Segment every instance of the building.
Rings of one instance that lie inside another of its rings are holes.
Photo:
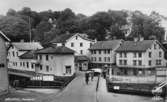
[[[35,53],[34,52],[39,49],[41,49],[43,48],[40,43],[36,42],[12,42],[10,46],[8,52],[8,58],[7,56],[8,62],[8,69],[10,85],[15,86],[23,85],[23,87],[25,83],[29,81],[31,77],[36,75],[36,67],[35,69],[37,62],[37,61],[35,57]],[[17,85],[15,84],[17,81]]]
[[[59,76],[71,76],[75,73],[74,60],[74,51],[64,46],[51,46],[53,47],[48,47],[37,51],[36,54],[37,54],[38,62],[39,64],[36,72],[42,74],[46,75]]]
[[[8,80],[7,65],[7,47],[5,42],[9,42],[11,40],[5,36],[3,32],[0,31],[0,95],[8,92],[9,83]]]
[[[121,45],[122,41],[123,40],[112,40],[108,41],[98,41],[93,45],[92,45],[90,49],[91,55],[90,54],[91,62],[91,66],[97,68],[97,67],[101,68],[106,67],[112,67],[110,66],[115,65],[116,61],[116,54],[115,50]]]
[[[52,44],[56,44],[54,45],[60,46],[64,45],[69,48],[75,51],[75,55],[80,55],[78,56],[83,55],[87,55],[89,54],[89,50],[88,50],[95,42],[94,40],[88,39],[86,34],[82,34],[76,33],[77,34],[72,34],[66,33],[68,34],[59,35],[61,36],[57,37],[50,42]]]
[[[165,65],[164,52],[165,50],[163,46],[156,40],[145,40],[141,39],[139,40],[135,39],[134,41],[124,41],[120,47],[116,50],[116,67],[112,68],[112,70],[110,73],[110,78],[115,79],[115,82],[126,83],[158,83],[163,81],[164,80],[163,76],[162,78],[157,78],[156,74],[158,69],[163,68],[167,65]]]
[[[85,71],[89,69],[88,67],[89,65],[90,60],[89,59],[87,56],[75,56],[75,63],[76,71]]]

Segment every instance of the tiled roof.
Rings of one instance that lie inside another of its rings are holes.
[[[64,43],[73,36],[76,35],[80,36],[81,38],[86,40],[93,41],[95,40],[87,39],[89,38],[85,37],[85,34],[75,33],[77,34],[63,34],[57,37],[51,41],[49,42],[52,43]]]
[[[64,46],[59,46],[57,47],[50,47],[46,48],[36,51],[37,54],[74,54],[74,50],[68,48]]]
[[[13,45],[20,50],[33,50],[42,49],[43,48],[39,42],[15,42],[11,44]]]
[[[154,42],[156,40],[145,40],[141,41],[136,41],[138,42],[132,41],[124,41],[121,45],[116,51],[119,52],[125,51],[130,52],[140,51],[143,52],[147,50],[147,49],[151,47],[151,46]]]
[[[35,53],[35,51],[29,51],[25,53],[20,56],[18,56],[22,59],[35,59],[36,58]]]
[[[71,36],[72,38],[73,34],[63,34],[59,36],[50,41],[50,43],[65,43],[67,39],[68,40]]]
[[[86,56],[75,56],[75,60],[76,62],[79,61],[89,61],[89,58]]]
[[[114,49],[119,45],[121,44],[122,40],[111,40],[109,41],[98,41],[93,45],[91,46],[90,50],[91,50],[98,49],[96,50],[101,49]]]
[[[37,74],[33,71],[20,70],[8,68],[9,75],[10,74],[19,75],[20,76],[31,77],[36,75]]]

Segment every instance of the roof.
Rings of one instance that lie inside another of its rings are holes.
[[[88,39],[86,35],[85,37],[86,34],[83,34],[77,33],[75,34],[63,34],[57,37],[50,41],[50,43],[65,43],[67,40],[76,35],[80,36],[81,38],[86,40],[93,41],[95,40]]]
[[[89,58],[86,56],[75,56],[75,60],[76,62],[79,61],[89,61]]]
[[[8,73],[10,74],[22,76],[27,77],[31,77],[36,75],[37,74],[33,71],[20,70],[9,68],[8,69]]]
[[[124,41],[121,45],[116,51],[119,52],[125,51],[128,52],[135,52],[139,51],[144,52],[149,48],[153,45],[152,44],[157,40],[144,40],[142,41],[136,41],[138,42],[132,41]]]
[[[72,38],[73,34],[63,34],[59,36],[50,41],[50,43],[65,43],[67,39],[68,40],[71,36]]]
[[[0,32],[0,36],[7,41],[11,41],[1,30]]]
[[[35,51],[29,51],[25,53],[20,56],[18,56],[22,59],[35,59],[36,58],[35,53]]]
[[[119,45],[121,44],[122,40],[111,40],[109,41],[98,41],[94,44],[91,46],[90,50],[94,50],[107,49],[114,49]]]
[[[71,49],[64,46],[60,46],[56,47],[57,46],[53,47],[49,47],[36,51],[37,54],[74,54],[75,51]]]
[[[20,50],[26,51],[29,50],[33,50],[42,49],[43,48],[39,42],[15,42],[11,44],[13,45]]]

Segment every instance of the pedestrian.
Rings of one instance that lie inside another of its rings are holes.
[[[92,70],[91,75],[91,81],[93,81],[94,77],[94,72]]]
[[[89,81],[89,73],[87,71],[85,74],[85,81],[87,85]]]

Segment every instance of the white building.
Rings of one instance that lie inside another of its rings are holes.
[[[120,47],[116,50],[116,66],[118,67],[113,68],[111,73],[112,73],[111,77],[114,78],[118,78],[118,80],[122,79],[122,82],[127,83],[131,82],[134,83],[153,83],[164,80],[164,78],[157,79],[157,71],[159,68],[163,68],[166,66],[164,56],[164,52],[165,50],[163,46],[156,40],[146,40],[140,39],[142,40],[128,41],[124,41]]]
[[[105,67],[110,67],[116,63],[116,54],[115,50],[121,45],[122,41],[123,40],[111,40],[109,41],[98,41],[93,45],[92,45],[90,49],[91,55],[90,55],[92,67],[99,67],[101,68],[107,66]]]
[[[64,46],[59,46],[55,47],[50,47],[42,49],[36,52],[39,64],[39,67],[38,67],[36,72],[39,73],[48,75],[59,76],[71,76],[75,73],[74,60],[74,51]]]
[[[89,54],[89,50],[88,50],[95,42],[96,41],[87,38],[86,34],[81,34],[78,33],[74,34],[65,34],[61,35],[54,39],[49,43],[54,44],[56,44],[54,45],[60,46],[64,45],[69,48],[75,51],[75,55],[87,55]]]
[[[25,71],[31,71],[35,72],[35,65],[36,61],[34,53],[35,49],[36,50],[44,48],[39,44],[41,43],[35,42],[14,42],[16,43],[11,43],[11,47],[9,48],[8,55],[8,60],[9,60],[8,65],[9,71],[10,69]]]
[[[5,93],[8,92],[9,83],[8,80],[7,65],[7,47],[5,43],[7,41],[8,42],[11,40],[8,38],[0,31],[0,95]]]

